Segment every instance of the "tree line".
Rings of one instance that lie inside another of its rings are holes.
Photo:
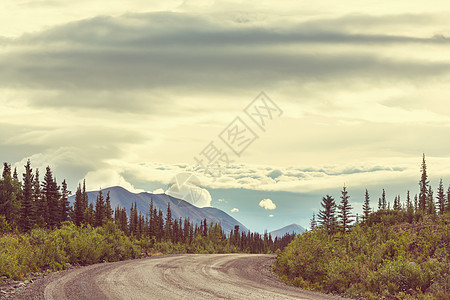
[[[410,191],[408,190],[406,196],[406,201],[402,204],[400,195],[395,196],[392,207],[386,197],[385,189],[382,189],[381,197],[378,199],[377,210],[371,206],[369,191],[366,189],[362,208],[363,212],[361,218],[352,214],[352,207],[349,202],[349,196],[345,185],[341,191],[340,202],[338,205],[332,196],[328,195],[322,198],[321,207],[316,217],[315,213],[313,213],[310,226],[313,231],[317,228],[322,228],[331,234],[339,232],[347,233],[355,223],[364,223],[371,224],[383,221],[389,223],[391,218],[392,222],[404,221],[410,223],[419,221],[426,215],[431,216],[442,215],[450,212],[450,185],[446,193],[441,179],[435,196],[428,179],[427,168],[425,154],[423,154],[421,169],[421,177],[419,183],[419,191],[412,200]]]
[[[216,244],[230,245],[235,251],[254,253],[268,253],[285,247],[294,238],[296,234],[288,234],[281,238],[273,237],[266,232],[262,234],[249,232],[241,232],[238,225],[230,233],[226,234],[220,224],[208,223],[206,219],[202,220],[200,224],[196,224],[188,218],[173,218],[169,202],[165,215],[162,210],[156,208],[151,200],[148,212],[144,215],[137,208],[137,204],[133,203],[129,212],[118,206],[112,210],[109,191],[105,196],[101,188],[98,193],[95,204],[89,202],[85,181],[77,187],[73,207],[68,199],[71,194],[64,179],[59,185],[49,165],[41,182],[38,168],[33,172],[29,159],[25,166],[25,171],[20,182],[16,167],[13,171],[10,164],[4,162],[2,176],[0,180],[0,230],[7,228],[12,228],[19,232],[28,232],[34,228],[57,229],[63,222],[70,221],[77,226],[101,227],[109,223],[113,223],[128,236],[141,240],[146,239],[155,242],[168,242],[189,245],[200,240],[210,241]]]

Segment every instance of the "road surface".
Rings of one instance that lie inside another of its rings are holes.
[[[232,254],[199,255],[188,254],[182,255],[157,256],[148,258],[112,263],[97,264],[54,274],[32,284],[14,298],[19,299],[43,299],[48,300],[71,299],[207,299],[335,299],[338,297],[303,290],[286,285],[278,280],[269,270],[274,261],[274,257],[269,255]]]

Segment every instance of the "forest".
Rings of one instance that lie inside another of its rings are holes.
[[[311,231],[298,236],[282,251],[278,255],[274,270],[286,283],[307,289],[344,295],[353,298],[378,299],[450,299],[450,189],[445,190],[441,178],[435,197],[428,179],[427,168],[424,154],[421,167],[421,176],[419,182],[419,193],[412,198],[410,191],[406,191],[406,200],[403,204],[399,195],[394,197],[392,207],[386,197],[385,189],[382,190],[375,209],[371,207],[369,191],[365,192],[362,216],[353,216],[346,186],[342,188],[339,205],[330,194],[322,198],[321,209],[311,220]]]
[[[38,168],[34,172],[28,160],[21,181],[16,168],[12,170],[11,165],[4,162],[2,176],[0,180],[0,234],[0,276],[17,279],[24,279],[32,272],[41,272],[47,270],[62,270],[68,265],[86,265],[101,262],[115,261],[158,254],[177,253],[231,253],[235,252],[254,253],[272,253],[287,246],[296,235],[288,234],[281,238],[272,239],[271,235],[266,232],[262,234],[250,232],[241,232],[238,225],[230,232],[224,232],[220,224],[208,223],[205,218],[200,224],[195,224],[188,219],[173,219],[169,203],[166,212],[154,208],[151,200],[148,212],[144,215],[136,209],[136,203],[132,205],[129,213],[122,207],[111,208],[109,192],[105,195],[99,190],[95,204],[89,203],[85,182],[78,185],[73,206],[69,203],[70,192],[64,179],[60,186],[48,166],[41,182]]]

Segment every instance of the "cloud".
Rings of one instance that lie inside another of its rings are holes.
[[[156,194],[164,194],[165,193],[164,189],[160,188],[159,188],[155,190],[151,193]]]
[[[264,199],[259,202],[259,206],[267,210],[272,210],[276,209],[276,206],[271,199]]]
[[[198,179],[193,173],[189,173],[188,172],[176,174],[175,176],[171,181],[165,193],[179,199],[182,199],[198,207],[207,207],[211,206],[212,197],[207,189],[201,187]]]
[[[238,208],[234,208],[229,211],[233,212],[239,212],[239,209]]]

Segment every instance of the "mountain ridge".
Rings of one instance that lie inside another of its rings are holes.
[[[176,198],[166,194],[155,194],[147,192],[133,193],[120,186],[114,186],[102,189],[102,192],[105,198],[108,191],[110,192],[110,198],[111,206],[113,210],[118,206],[121,208],[125,208],[128,214],[132,204],[136,203],[137,209],[144,215],[148,214],[151,200],[153,198],[153,205],[157,210],[161,209],[165,217],[168,203],[170,204],[172,215],[174,219],[185,218],[189,218],[194,224],[198,224],[206,218],[207,222],[220,223],[224,231],[228,234],[237,224],[240,228],[240,231],[247,232],[248,230],[245,225],[235,219],[220,209],[212,207],[207,207],[199,208],[184,200]],[[97,196],[99,191],[87,191],[89,202],[95,204]],[[68,198],[70,202],[73,205],[75,198],[74,194]]]
[[[288,225],[276,230],[271,231],[270,233],[273,239],[276,237],[280,238],[287,234],[293,234],[291,233],[300,234],[306,231],[306,229],[301,226],[297,224],[293,223],[293,224]]]

